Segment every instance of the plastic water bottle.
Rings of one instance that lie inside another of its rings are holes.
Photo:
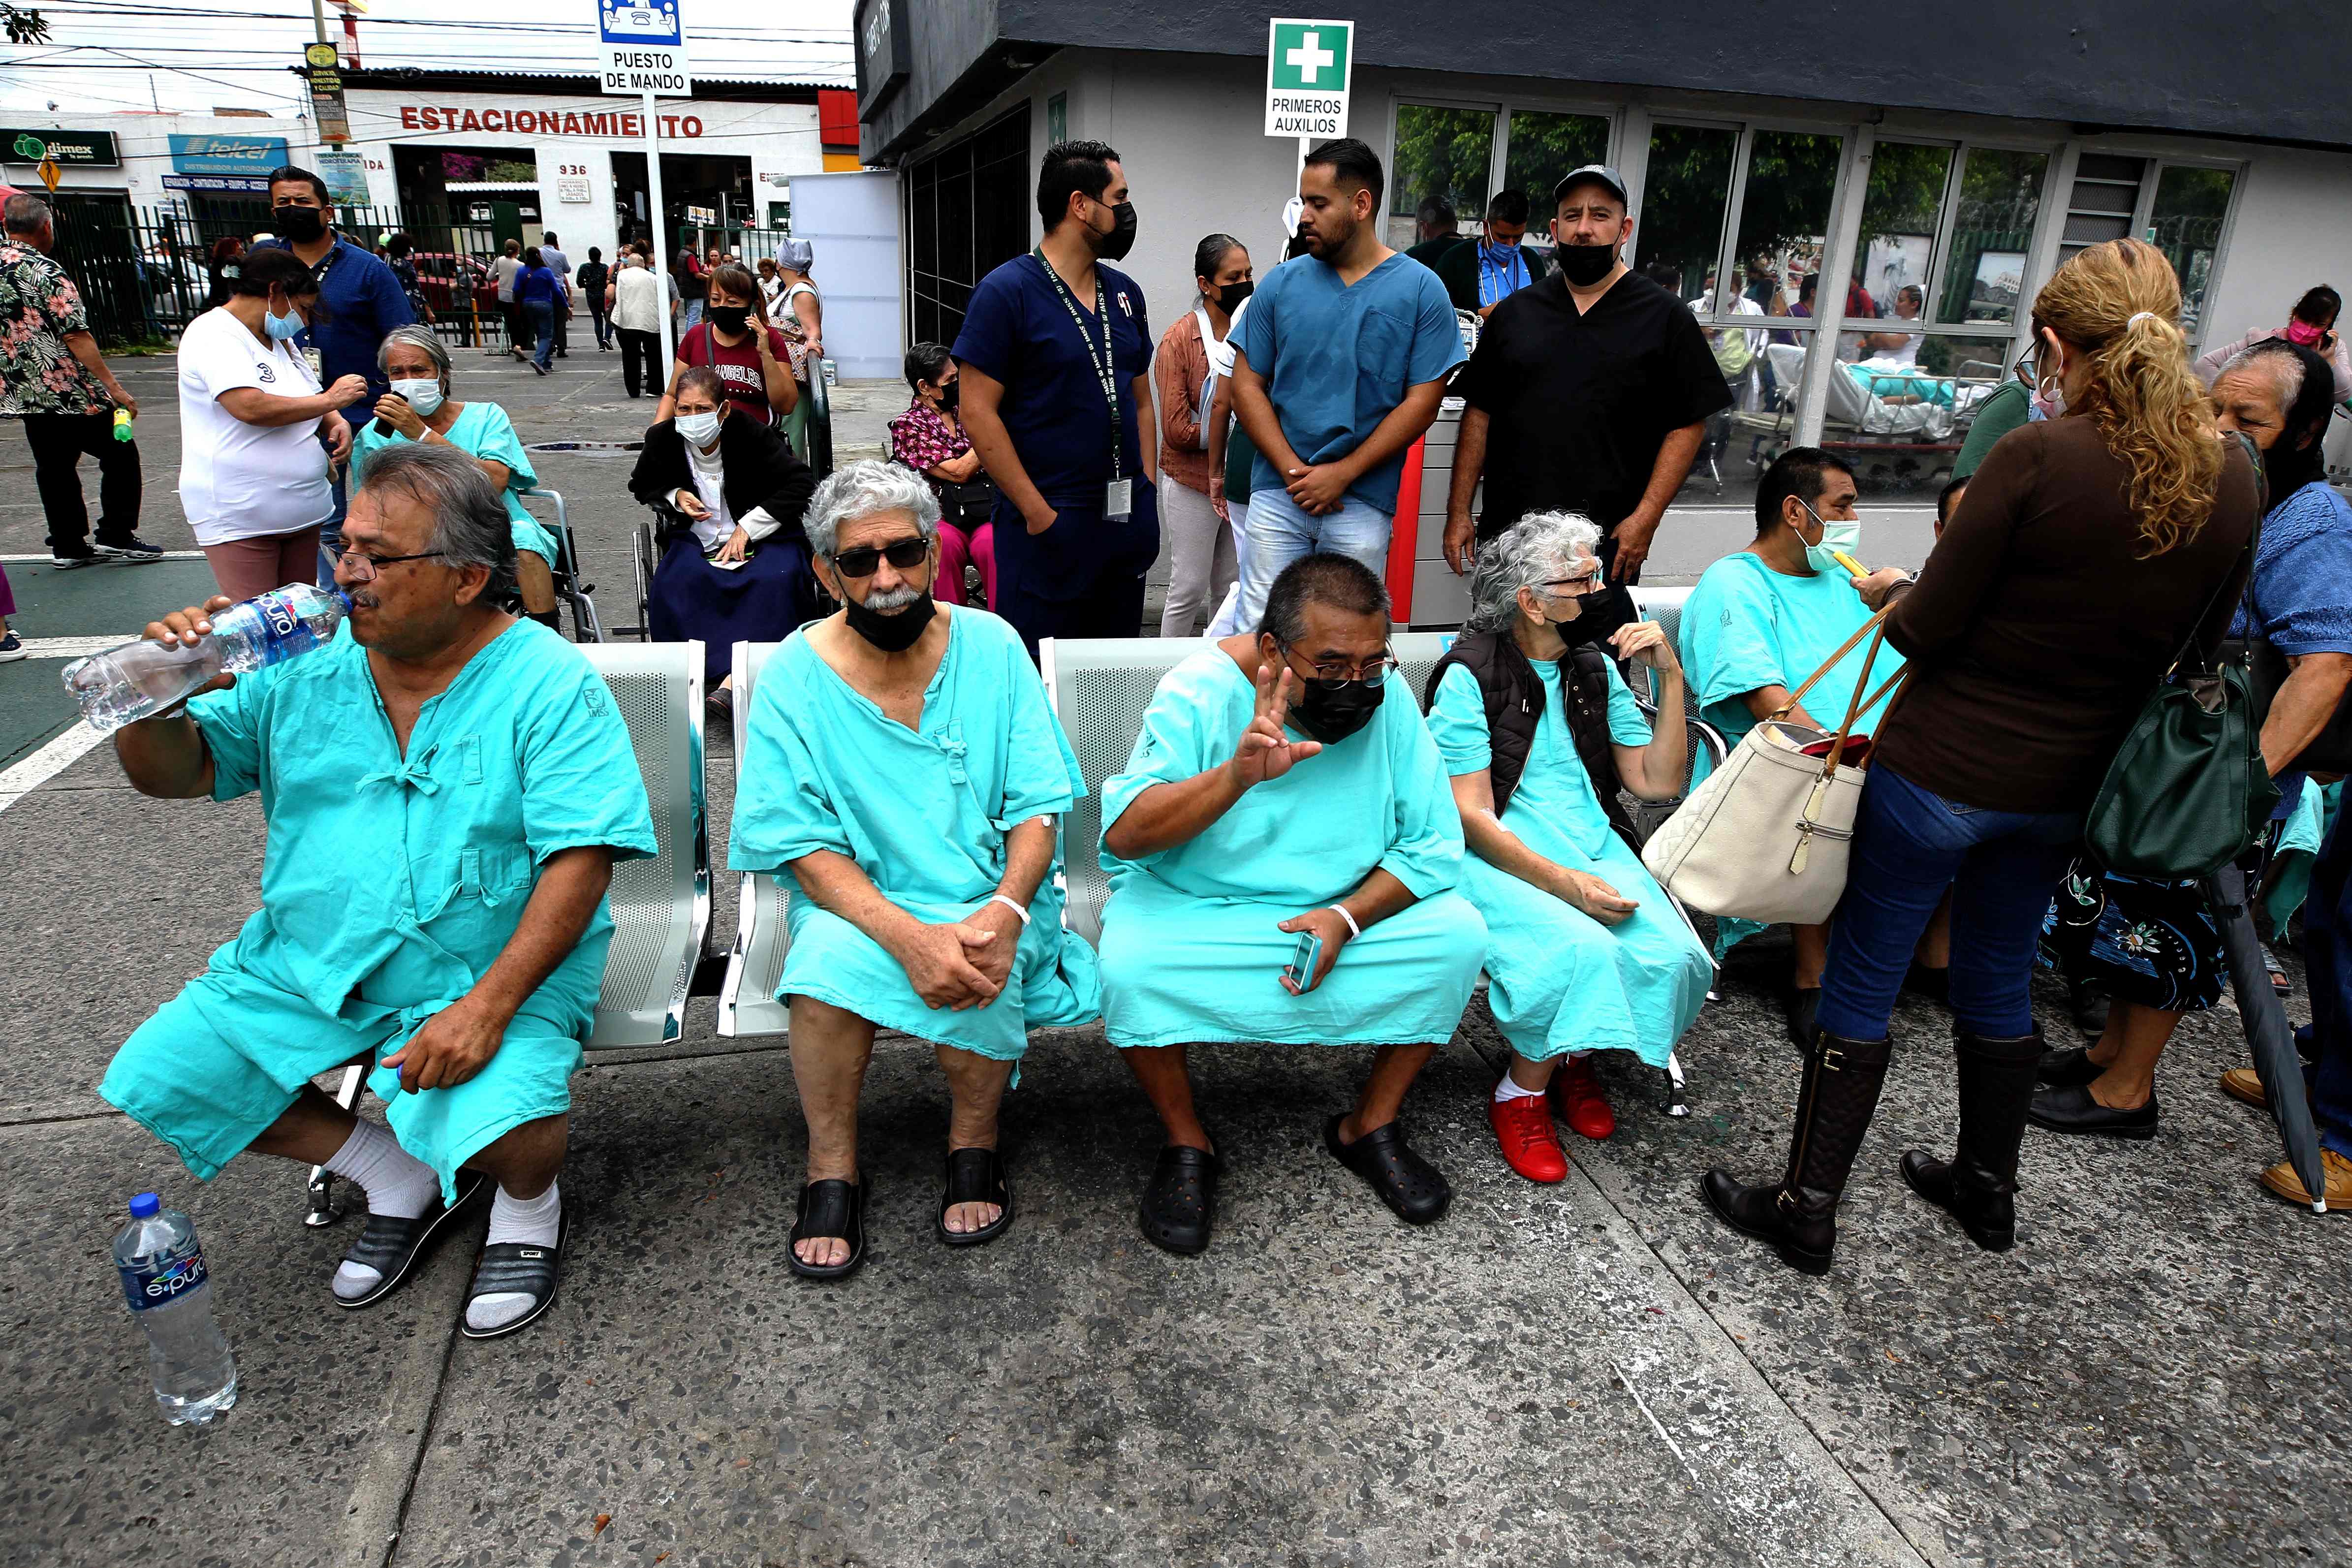
[[[213,1317],[208,1270],[191,1220],[180,1211],[163,1209],[155,1193],[142,1193],[129,1202],[131,1223],[115,1237],[111,1251],[130,1309],[146,1331],[155,1398],[171,1425],[202,1424],[233,1406],[237,1395],[236,1371],[231,1349]]]
[[[70,662],[61,673],[64,684],[93,729],[103,734],[170,708],[223,671],[241,675],[327,646],[351,605],[347,595],[308,584],[292,584],[236,605],[211,617],[212,632],[193,647],[142,639]]]

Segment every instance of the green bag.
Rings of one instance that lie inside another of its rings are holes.
[[[2260,721],[2249,673],[2242,662],[2200,660],[2195,672],[2181,677],[2198,635],[2235,572],[2226,574],[2192,625],[2187,641],[2147,702],[2110,764],[2085,820],[2085,846],[2106,868],[2119,873],[2168,879],[2203,877],[2243,853],[2260,834],[2281,796],[2260,752]],[[2262,471],[2257,458],[2258,521],[2247,546],[2249,579],[2260,530]]]

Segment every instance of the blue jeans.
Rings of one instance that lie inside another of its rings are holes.
[[[1952,895],[1949,997],[1954,1018],[1962,1031],[1990,1038],[2020,1038],[2032,1032],[2030,978],[2044,913],[2082,837],[2082,813],[2008,813],[1964,805],[1924,789],[1881,763],[1871,767],[1858,815],[1847,886],[1832,921],[1818,1020],[1820,1029],[1844,1038],[1873,1042],[1886,1039],[1895,1002],[1917,942],[1948,887]]]
[[[704,311],[705,300],[700,298],[684,300],[681,320],[679,325],[679,336],[690,330],[701,321]]]
[[[2306,968],[2313,1010],[2312,1037],[2318,1057],[2311,1080],[2312,1108],[2323,1146],[2352,1159],[2352,831],[2345,826],[2348,813],[2339,813],[2314,864],[2308,898],[2305,906]]]
[[[523,309],[530,321],[535,340],[534,362],[541,371],[549,369],[555,343],[553,331],[554,321],[554,307],[551,301],[541,300],[531,300],[523,302]]]
[[[1376,574],[1384,576],[1392,515],[1356,499],[1346,499],[1338,511],[1318,517],[1304,511],[1281,487],[1254,490],[1249,499],[1244,529],[1238,622],[1243,629],[1255,630],[1262,619],[1268,591],[1283,569],[1304,555],[1318,552],[1340,552],[1360,561]]]

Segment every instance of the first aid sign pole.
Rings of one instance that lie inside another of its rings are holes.
[[[1346,137],[1351,84],[1354,22],[1277,17],[1269,20],[1265,134],[1297,137],[1298,170],[1301,174],[1312,141]],[[1295,205],[1298,195],[1295,181],[1291,199]]]
[[[675,355],[666,281],[665,205],[661,179],[656,96],[691,97],[691,82],[677,0],[596,0],[602,51],[601,89],[607,94],[641,95],[650,209],[648,228],[652,247],[661,354],[656,374],[665,389]]]

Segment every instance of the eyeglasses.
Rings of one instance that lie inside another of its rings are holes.
[[[356,549],[347,548],[335,552],[335,559],[339,569],[345,571],[353,584],[362,584],[375,580],[382,567],[411,561],[440,558],[440,552],[426,552],[391,557],[376,557]]]
[[[893,567],[901,571],[912,569],[924,562],[930,552],[931,542],[925,539],[918,537],[896,541],[882,546],[861,546],[835,552],[829,557],[843,578],[864,579],[874,574],[880,561],[887,559]]]
[[[1385,652],[1381,655],[1359,666],[1338,660],[1318,663],[1313,666],[1315,682],[1327,688],[1335,688],[1356,680],[1367,686],[1380,686],[1397,667],[1398,661],[1391,652]],[[1291,646],[1276,639],[1287,658],[1294,651]]]
[[[1570,579],[1551,581],[1541,584],[1543,592],[1550,597],[1577,600],[1591,597],[1602,591],[1600,573],[1596,572]]]

